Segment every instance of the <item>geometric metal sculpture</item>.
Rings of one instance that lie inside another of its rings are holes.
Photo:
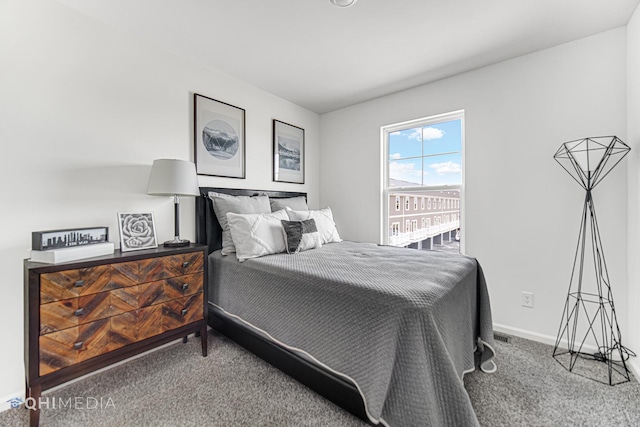
[[[586,191],[581,222],[568,293],[553,353],[553,357],[569,371],[610,385],[614,385],[630,381],[629,371],[626,361],[629,356],[636,356],[633,352],[622,345],[622,338],[619,328],[592,195],[592,190],[624,157],[631,148],[615,136],[607,136],[582,139],[563,143],[553,157]],[[589,264],[593,266],[595,273],[595,278],[588,274]]]

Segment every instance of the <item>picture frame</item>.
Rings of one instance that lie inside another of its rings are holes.
[[[32,250],[40,251],[81,246],[93,244],[106,243],[109,241],[109,228],[104,226],[91,227],[38,231],[32,232]]]
[[[154,217],[152,212],[147,212],[137,213],[127,212],[125,213],[118,213],[118,221],[120,233],[120,248],[122,252],[154,248],[158,247]]]
[[[273,122],[273,181],[280,182],[304,184],[305,180],[305,129],[274,119]]]
[[[241,108],[198,94],[194,92],[194,158],[197,174],[204,175],[244,179],[246,174],[245,169],[246,158],[245,149],[246,145],[245,136],[245,110]]]

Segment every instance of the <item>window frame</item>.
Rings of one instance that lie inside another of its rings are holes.
[[[465,115],[464,109],[451,112],[383,126],[380,128],[381,136],[381,201],[380,244],[389,245],[389,204],[388,196],[390,191],[397,193],[406,192],[408,197],[417,191],[458,190],[460,195],[459,199],[451,205],[458,205],[460,220],[461,237],[460,242],[460,253],[465,253],[466,239],[464,239],[466,226],[465,222],[465,180],[466,158]],[[389,187],[389,135],[394,132],[419,127],[423,127],[453,120],[460,120],[461,126],[461,185],[426,186],[412,187]],[[433,209],[436,209],[436,199],[433,199]],[[431,199],[427,199],[427,204],[429,211]],[[442,212],[442,208],[438,209]]]

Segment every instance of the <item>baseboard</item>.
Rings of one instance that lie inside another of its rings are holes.
[[[556,337],[538,333],[522,329],[494,323],[492,328],[497,332],[501,332],[506,334],[515,336],[550,345],[555,345]]]
[[[637,381],[640,381],[640,362],[634,358],[629,360],[628,366],[633,374]]]
[[[555,346],[556,341],[556,337],[509,326],[494,323],[493,327],[495,331],[527,339],[533,341],[539,342],[553,346]],[[626,363],[629,369],[637,380],[640,381],[640,362],[635,358],[629,358]],[[588,352],[596,352],[597,348],[592,345],[584,344],[583,349]]]
[[[16,399],[20,399],[20,402],[24,402],[25,394],[25,390],[23,389],[1,398],[0,399],[0,412],[3,412],[9,409],[11,409],[11,404],[10,402]]]

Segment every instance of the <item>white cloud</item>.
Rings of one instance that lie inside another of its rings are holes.
[[[420,141],[421,139],[421,133],[418,131],[420,130],[414,130],[411,134],[407,135],[410,140],[415,140]]]
[[[392,132],[388,135],[392,136],[395,136],[400,135],[401,132],[399,131],[395,131],[393,132]]]
[[[423,128],[423,139],[426,140],[438,139],[442,138],[445,134],[445,131],[442,130],[434,127],[427,127]]]
[[[389,163],[389,177],[392,179],[410,182],[419,184],[421,181],[421,175],[422,171],[416,168],[416,163],[394,162]]]
[[[390,154],[389,158],[392,160],[396,160],[401,158],[401,153],[392,153],[394,154]]]
[[[429,167],[435,170],[438,175],[443,175],[450,174],[461,173],[461,165],[454,162],[449,161],[447,162],[430,164]]]

